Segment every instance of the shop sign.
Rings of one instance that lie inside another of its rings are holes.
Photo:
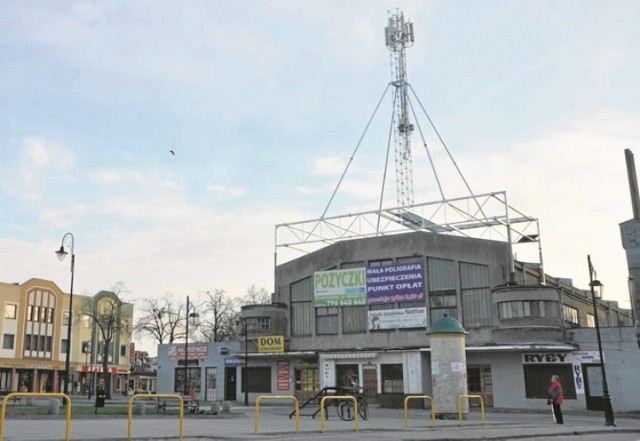
[[[195,343],[188,346],[188,355],[187,359],[192,360],[200,359],[204,359],[208,358],[208,344],[199,344]],[[168,356],[171,359],[185,360],[185,349],[184,345],[179,344],[169,348]]]
[[[234,367],[245,366],[245,361],[242,359],[234,357],[226,357],[224,363],[226,367]]]
[[[290,367],[288,361],[277,361],[277,391],[288,391],[290,386]]]
[[[523,364],[553,364],[564,363],[568,362],[567,358],[568,354],[564,353],[543,352],[541,353],[523,353]]]
[[[358,306],[367,304],[367,298],[365,276],[365,268],[354,268],[350,269],[314,272],[314,303],[316,307]]]
[[[257,338],[258,344],[258,352],[262,353],[279,352],[284,352],[284,336],[279,335],[277,336],[261,336]]]

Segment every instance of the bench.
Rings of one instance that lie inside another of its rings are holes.
[[[179,400],[162,400],[158,397],[156,405],[156,414],[160,414],[161,409],[165,415],[167,408],[171,409],[172,408],[179,409]],[[198,400],[189,400],[183,400],[184,409],[188,411],[191,414],[196,414],[200,413],[200,406]]]
[[[14,396],[10,399],[12,399],[14,405],[18,404],[22,405],[22,398],[25,398],[21,396]],[[5,397],[11,393],[15,392],[13,391],[8,391],[4,390],[6,391],[0,391],[0,401],[4,399]]]

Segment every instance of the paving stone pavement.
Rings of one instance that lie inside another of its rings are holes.
[[[581,440],[590,436],[607,439],[640,441],[640,418],[627,415],[616,415],[616,427],[605,427],[603,412],[565,412],[565,425],[553,424],[549,414],[523,410],[503,411],[494,410],[487,412],[484,425],[479,412],[471,412],[462,424],[455,420],[436,420],[434,428],[428,410],[409,409],[408,427],[405,427],[403,410],[371,408],[368,420],[358,422],[357,431],[355,421],[349,422],[340,420],[335,413],[335,409],[329,409],[329,417],[322,432],[320,417],[301,416],[297,433],[295,418],[289,418],[290,406],[260,406],[259,426],[256,433],[255,407],[232,406],[231,413],[214,415],[209,414],[185,415],[183,426],[183,441],[206,440],[292,440],[323,441],[360,440],[475,440],[546,439],[550,437]],[[126,416],[111,417],[105,415],[76,417],[71,421],[69,440],[143,440],[147,441],[180,439],[180,425],[178,415],[157,415],[152,411],[145,415],[134,415],[130,425]],[[45,441],[65,439],[66,422],[63,416],[48,416],[24,418],[6,418],[3,428],[4,441]]]

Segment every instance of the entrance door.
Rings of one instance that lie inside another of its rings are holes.
[[[585,381],[585,393],[587,410],[604,410],[603,389],[602,371],[600,365],[583,365],[583,374]]]
[[[224,401],[236,401],[236,389],[237,367],[225,367],[225,396]]]
[[[493,407],[493,392],[492,385],[491,366],[468,366],[467,371],[467,382],[469,394],[478,395],[482,396],[485,407]],[[480,407],[480,402],[476,399],[474,400],[469,400],[469,407]]]
[[[363,391],[368,403],[373,404],[378,404],[377,385],[377,372],[376,365],[367,365],[362,365],[363,377]]]

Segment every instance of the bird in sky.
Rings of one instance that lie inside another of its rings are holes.
[[[175,152],[173,150],[169,150],[170,153],[175,156]]]

